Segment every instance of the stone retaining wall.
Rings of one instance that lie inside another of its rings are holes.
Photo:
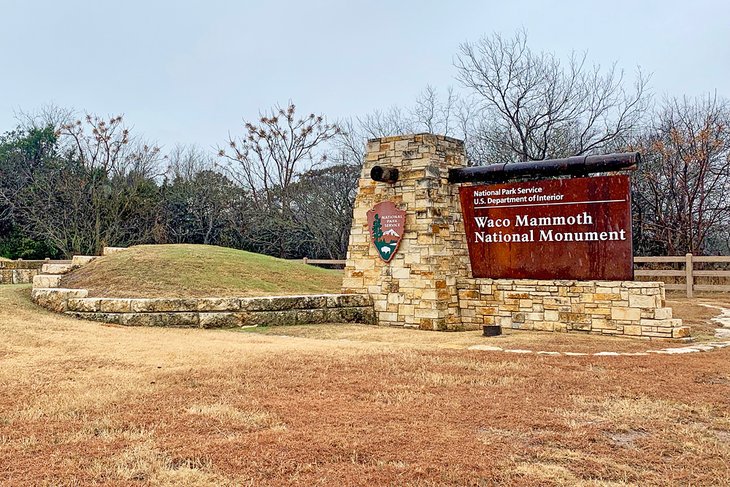
[[[33,278],[40,273],[41,268],[45,263],[42,261],[25,261],[20,260],[16,261],[0,261],[0,285],[5,284],[25,284],[32,283]]]
[[[89,297],[86,289],[70,289],[60,288],[63,275],[92,260],[96,257],[76,256],[70,264],[43,264],[42,273],[33,278],[32,300],[45,308],[78,318],[130,326],[160,326],[214,328],[228,328],[250,326],[267,326],[324,323],[359,323],[374,324],[376,320],[371,297],[362,295],[341,294],[239,298],[206,298],[174,299],[166,298],[146,299]]]
[[[478,329],[485,325],[495,325],[513,329],[587,333],[649,338],[681,338],[689,336],[690,330],[680,319],[672,319],[672,309],[665,306],[665,295],[663,283],[658,282],[612,281],[569,281],[465,279],[459,282],[459,304],[461,319],[465,329]]]
[[[248,326],[270,326],[321,323],[358,323],[375,324],[375,318],[371,298],[361,295],[317,295],[244,298],[150,299],[88,298],[88,291],[82,289],[34,288],[32,292],[33,301],[46,308],[78,318],[130,326],[161,326],[215,328],[228,328]]]
[[[166,326],[212,328],[227,328],[249,326],[268,326],[325,323],[336,323],[351,322],[371,324],[375,321],[371,298],[360,295],[310,295],[251,298],[154,299],[114,299],[79,297],[68,299],[65,305],[64,312],[77,318],[127,325]]]

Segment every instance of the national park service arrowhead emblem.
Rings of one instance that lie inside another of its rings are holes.
[[[367,212],[367,217],[368,225],[372,240],[379,255],[386,263],[391,261],[397,250],[404,232],[406,212],[397,208],[393,202],[389,201],[385,201],[375,205],[372,209]]]

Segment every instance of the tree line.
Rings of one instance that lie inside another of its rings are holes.
[[[28,259],[98,253],[103,246],[124,246],[146,243],[196,243],[229,246],[286,258],[342,258],[346,255],[353,205],[367,138],[415,132],[432,132],[464,139],[470,165],[534,160],[638,149],[644,161],[632,178],[634,251],[639,255],[714,254],[730,251],[730,104],[711,92],[696,98],[652,98],[648,78],[638,71],[631,83],[615,65],[605,68],[588,64],[587,55],[572,54],[566,59],[530,49],[524,31],[508,38],[496,34],[462,45],[453,62],[460,88],[439,92],[428,85],[412,104],[329,123],[321,114],[300,115],[293,103],[262,112],[258,120],[245,122],[238,135],[228,137],[214,153],[189,145],[164,151],[131,130],[121,116],[83,115],[53,107],[20,118],[19,127],[0,135],[0,256]]]

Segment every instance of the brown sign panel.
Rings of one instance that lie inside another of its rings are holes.
[[[371,235],[372,241],[381,259],[388,263],[393,258],[396,253],[404,232],[406,212],[397,208],[393,202],[389,201],[385,201],[375,205],[372,209],[367,212],[368,227]]]
[[[610,280],[633,280],[633,259],[629,179],[626,174],[613,176],[547,180],[461,187],[460,193],[473,277],[543,279]]]

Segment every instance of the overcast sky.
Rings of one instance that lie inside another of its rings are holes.
[[[520,28],[527,29],[530,48],[565,56],[573,50],[588,51],[589,60],[606,66],[614,62],[631,74],[639,67],[652,75],[651,87],[660,99],[663,94],[696,96],[712,90],[730,99],[730,1],[519,1],[354,1],[342,0],[276,1],[156,1],[0,0],[0,74],[0,133],[15,128],[14,111],[34,111],[47,103],[103,115],[122,114],[135,131],[167,148],[179,143],[211,148],[226,141],[229,132],[241,131],[242,120],[255,118],[260,110],[293,100],[301,111],[322,113],[330,119],[360,115],[397,104],[410,105],[427,83],[439,89],[457,84],[452,60],[460,44],[498,31],[509,37]]]

